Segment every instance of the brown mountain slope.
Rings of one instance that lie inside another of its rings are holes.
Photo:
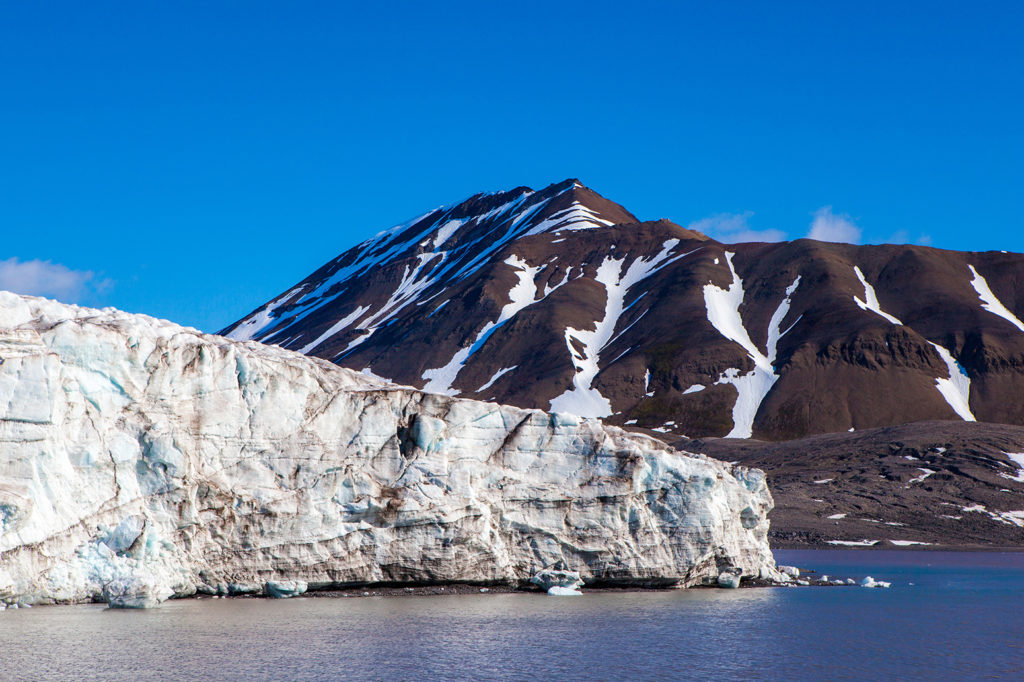
[[[280,296],[223,331],[229,336],[273,343],[429,390],[565,412],[656,430],[668,437],[732,436],[779,440],[927,420],[964,420],[1024,424],[1024,304],[1024,255],[997,253],[962,253],[915,246],[859,246],[802,240],[776,244],[722,244],[666,220],[645,222],[572,179],[535,192],[526,188],[480,196],[432,212],[350,249]]]

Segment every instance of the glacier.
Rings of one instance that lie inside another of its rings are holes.
[[[671,449],[660,441],[587,419],[427,393],[273,346],[209,335],[148,316],[85,308],[0,291],[0,604],[98,602],[133,608],[195,593],[287,595],[356,584],[465,582],[523,584],[543,569],[575,570],[587,584],[677,585],[715,584],[721,572],[772,579],[779,577],[766,539],[772,498],[762,472]]]

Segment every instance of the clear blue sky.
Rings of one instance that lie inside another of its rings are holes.
[[[949,249],[1023,251],[1024,12],[1017,2],[819,2],[361,3],[161,2],[3,2],[0,17],[0,284],[31,288],[69,300],[148,313],[213,331],[243,315],[359,240],[430,208],[473,193],[577,178],[642,217],[703,225],[722,237],[754,230],[768,236],[806,237],[816,212],[860,231],[862,242],[911,241]]]

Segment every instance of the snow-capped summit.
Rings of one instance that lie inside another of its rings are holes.
[[[335,258],[296,286],[224,331],[225,335],[236,340],[257,339],[327,357],[347,330],[364,329],[340,350],[345,355],[365,342],[377,329],[390,323],[409,307],[436,297],[450,282],[469,279],[506,246],[524,237],[563,230],[580,230],[636,221],[635,216],[580,184],[576,179],[569,179],[536,192],[525,186],[505,192],[477,194],[459,203],[444,206],[382,232]],[[372,283],[375,274],[399,266],[398,287],[390,288],[387,303],[373,311],[373,306],[350,306],[350,311],[323,329],[322,321],[333,318],[343,301]],[[305,330],[321,330],[319,335],[310,339]]]
[[[916,246],[860,246],[807,241],[726,245],[666,220],[645,222],[572,178],[537,191],[525,187],[470,197],[383,232],[349,250],[222,332],[233,339],[257,339],[430,391],[571,413],[672,435],[784,438],[933,419],[976,420],[1024,424],[1024,402],[1015,399],[1024,386],[1024,256],[1001,253],[961,253]]]

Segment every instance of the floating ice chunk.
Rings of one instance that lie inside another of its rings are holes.
[[[867,281],[859,267],[855,266],[854,269],[856,275],[865,289],[865,300],[862,301],[859,297],[854,296],[854,300],[862,310],[873,312],[879,315],[894,324],[902,326],[902,322],[895,317],[882,311],[874,289]]]
[[[810,585],[809,581],[803,579],[800,579],[796,580],[797,584],[801,586],[808,586]]]
[[[779,566],[777,567],[779,571],[791,577],[796,578],[800,577],[800,571],[798,567],[785,565],[787,566]]]
[[[717,579],[718,586],[725,588],[734,589],[739,587],[741,577],[739,572],[735,571],[725,571],[720,573]]]
[[[878,581],[874,580],[871,576],[867,576],[860,583],[861,587],[870,588],[887,588],[891,587],[891,582],[882,581]]]
[[[531,578],[530,582],[538,586],[543,590],[550,592],[551,588],[558,587],[573,590],[577,590],[585,584],[578,572],[565,570],[551,569],[543,569]]]
[[[582,596],[582,592],[577,589],[555,585],[551,587],[547,590],[547,594],[553,596]]]
[[[139,609],[154,608],[173,595],[173,589],[156,581],[137,576],[116,579],[103,587],[103,598],[110,608],[123,609]]]
[[[291,580],[289,581],[267,581],[264,586],[264,590],[267,596],[274,598],[288,598],[306,593],[308,585],[305,581],[299,580]]]
[[[974,277],[971,282],[973,287],[978,294],[984,309],[1006,320],[1018,328],[1019,330],[1024,331],[1024,323],[1011,312],[995,295],[991,290],[984,277],[977,272],[973,265],[967,265]]]

